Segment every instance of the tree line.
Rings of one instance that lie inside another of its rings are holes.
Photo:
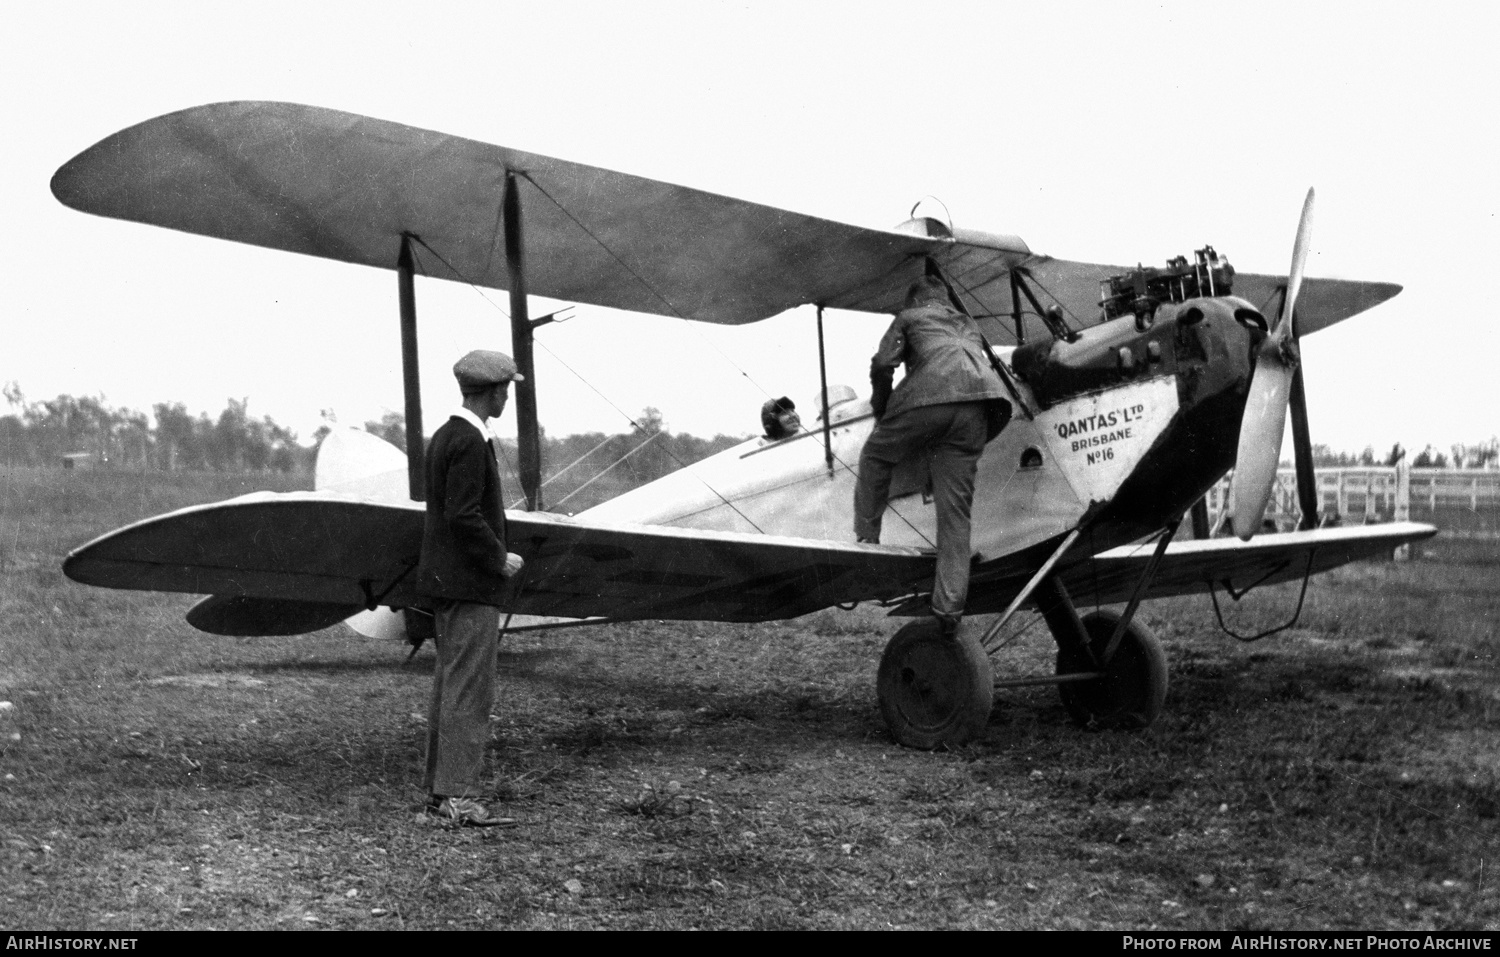
[[[150,416],[136,410],[111,406],[102,395],[29,401],[14,381],[2,388],[10,412],[0,417],[0,464],[37,466],[60,464],[64,456],[84,452],[102,464],[135,470],[312,473],[318,443],[330,428],[323,424],[304,445],[295,432],[268,417],[251,417],[248,398],[230,399],[217,415],[189,413],[182,402],[155,403]],[[621,433],[592,432],[555,438],[542,434],[543,477],[550,482],[544,498],[549,505],[566,500],[564,507],[572,511],[603,500],[599,494],[613,494],[652,480],[744,440],[743,436],[718,435],[710,439],[669,431],[658,409],[648,407]],[[1500,436],[1485,441],[1453,444],[1446,452],[1429,445],[1410,460],[1413,467],[1493,468],[1500,464]],[[1392,465],[1408,455],[1399,443],[1383,456],[1369,446],[1360,453],[1336,452],[1326,445],[1313,445],[1314,462],[1317,467]],[[363,423],[365,429],[404,450],[406,425],[400,412],[387,412],[380,420]],[[513,466],[516,450],[508,443],[501,456]],[[325,423],[333,419],[332,411],[324,410]]]
[[[266,416],[252,417],[248,398],[228,399],[222,412],[190,414],[182,402],[155,403],[150,417],[140,411],[110,405],[104,397],[60,395],[51,400],[29,401],[14,381],[3,386],[10,412],[0,417],[0,464],[57,467],[66,456],[83,453],[102,465],[133,470],[312,473],[317,445],[328,432],[334,414],[324,409],[324,422],[303,445],[295,432]],[[720,435],[710,439],[669,431],[658,409],[647,407],[622,434],[594,432],[555,438],[542,434],[543,477],[549,481],[545,499],[549,505],[572,495],[564,507],[574,510],[658,477],[744,440],[743,436]],[[404,415],[388,411],[380,420],[364,422],[364,429],[404,450],[406,433]],[[506,442],[500,456],[512,470],[517,459],[513,443]]]
[[[659,409],[648,406],[621,433],[587,432],[552,438],[543,429],[540,437],[544,508],[574,514],[745,441],[746,436],[719,434],[710,439],[669,430]],[[518,470],[519,454],[514,440],[502,440],[498,451],[508,501],[513,505],[522,493]],[[365,430],[405,450],[405,419],[401,413],[387,412],[380,421],[366,421]]]
[[[1450,446],[1451,460],[1441,451],[1430,445],[1415,457],[1412,463],[1414,467],[1450,468],[1459,468],[1500,468],[1500,437],[1492,436],[1488,441],[1470,444],[1457,443]]]
[[[253,418],[249,413],[249,399],[228,399],[225,409],[216,416],[190,414],[182,402],[154,404],[151,417],[137,410],[109,405],[104,396],[60,395],[51,400],[28,401],[15,381],[2,389],[11,411],[0,418],[0,461],[10,465],[56,465],[69,455],[84,454],[101,463],[137,470],[249,472],[293,472],[309,470],[314,452],[298,443],[296,433],[267,417]]]
[[[1471,443],[1456,443],[1450,446],[1451,457],[1430,443],[1408,462],[1413,468],[1459,468],[1480,469],[1500,467],[1500,435],[1483,442]],[[1315,467],[1393,466],[1407,457],[1407,451],[1397,442],[1385,456],[1378,455],[1372,446],[1368,446],[1360,453],[1334,452],[1328,445],[1314,444],[1312,450]]]

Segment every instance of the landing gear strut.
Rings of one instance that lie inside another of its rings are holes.
[[[1138,622],[1130,622],[1115,653],[1102,668],[1102,676],[1090,681],[1059,683],[1058,688],[1063,703],[1074,722],[1087,729],[1139,729],[1150,726],[1163,709],[1167,688],[1167,663],[1164,649],[1156,636]],[[1090,637],[1090,647],[1096,657],[1103,653],[1121,617],[1112,611],[1096,611],[1083,617],[1082,622]],[[1057,676],[1096,671],[1095,665],[1080,655],[1075,644],[1070,647],[1058,646]]]
[[[1139,592],[1122,614],[1102,609],[1080,617],[1061,580],[1050,577],[1037,591],[1038,605],[1058,647],[1056,674],[1060,696],[1073,721],[1088,729],[1137,729],[1149,726],[1163,709],[1167,686],[1166,655],[1157,637],[1133,618],[1139,603]],[[1109,645],[1119,631],[1112,652]]]
[[[1124,613],[1102,610],[1080,616],[1060,578],[1044,567],[996,624],[982,637],[980,628],[965,619],[956,635],[945,638],[936,619],[913,620],[896,632],[885,649],[878,672],[877,690],[881,712],[896,741],[904,746],[928,750],[962,743],[982,732],[989,718],[995,688],[1056,683],[1063,705],[1074,722],[1087,729],[1142,729],[1152,724],[1164,708],[1168,679],[1166,654],[1158,638],[1133,618],[1154,569],[1147,569]],[[1029,598],[1040,611],[1058,646],[1055,675],[994,681],[984,637],[993,638],[1013,611]]]

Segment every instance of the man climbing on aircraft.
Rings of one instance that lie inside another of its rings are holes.
[[[878,421],[861,454],[854,502],[856,536],[860,542],[878,543],[894,466],[917,454],[929,455],[937,524],[937,565],[931,604],[946,633],[955,633],[966,602],[971,556],[970,518],[977,464],[986,443],[1001,431],[1012,413],[1004,385],[990,362],[987,346],[976,322],[953,306],[943,279],[929,274],[911,286],[905,304],[885,334],[871,363],[872,406]],[[906,372],[899,386],[891,390],[895,367],[905,362]]]
[[[521,571],[522,558],[507,551],[505,518],[498,468],[485,423],[501,414],[507,402],[510,381],[523,379],[511,357],[498,352],[476,350],[459,359],[453,370],[463,397],[462,405],[434,435],[426,453],[426,511],[421,557],[416,573],[416,591],[427,597],[435,616],[437,660],[430,702],[424,785],[429,795],[428,811],[453,826],[514,826],[515,820],[495,816],[479,801],[494,693],[500,610],[506,580]]]

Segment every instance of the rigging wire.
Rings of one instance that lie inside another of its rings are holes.
[[[772,394],[719,347],[702,334],[693,322],[581,221],[526,172],[517,170],[517,175],[524,177],[550,202],[676,316],[684,320],[693,331],[743,377],[769,399]],[[627,413],[541,341],[532,341],[626,419],[636,430],[645,431],[638,421]],[[428,250],[454,274],[462,279],[488,304],[503,315],[508,315],[505,309],[491,299],[477,283],[463,274],[420,236],[414,234],[413,239]],[[705,487],[758,532],[765,534],[763,530],[721,493],[700,476],[695,476]],[[930,547],[936,547],[932,539],[896,508],[890,507],[891,512]],[[857,476],[855,469],[841,457],[835,454],[834,458],[845,471]],[[682,468],[687,464],[671,450],[669,445],[662,448]]]
[[[1018,642],[1037,627],[1036,626],[1045,620],[1040,611],[1033,611],[1030,620],[1024,625],[1020,626],[990,649],[986,649],[987,653],[992,656],[1002,651],[1006,648]]]
[[[522,171],[517,173],[529,182],[549,201],[649,292],[665,305],[673,314],[685,321],[698,337],[712,348],[733,368],[767,398],[774,398],[773,394],[756,380],[726,353],[704,335],[701,329],[672,302],[635,270],[617,253],[576,216],[527,173]],[[893,512],[930,547],[936,547],[932,540],[898,510],[891,508]],[[852,475],[858,475],[852,467],[835,454],[834,459]],[[556,354],[547,349],[548,353],[556,359]],[[583,377],[574,372],[583,382]]]
[[[934,541],[890,502],[886,507],[929,547],[936,548]],[[842,468],[846,472],[857,479],[857,470],[835,452],[832,457]],[[801,436],[818,437],[816,432],[804,425],[797,434]],[[924,488],[923,495],[927,494]]]
[[[649,438],[629,450],[619,458],[553,504],[552,508],[559,508],[566,502],[597,480],[634,455],[666,432],[662,430],[651,434]],[[541,484],[545,487],[564,472],[585,459],[603,446],[621,437],[617,435],[610,435],[588,452],[581,456],[566,468],[555,473]],[[503,443],[496,446],[502,456],[511,475],[519,484],[519,474],[510,461]],[[524,496],[512,502],[507,508],[518,508],[525,500]]]
[[[615,440],[616,436],[611,435],[606,437],[592,448],[578,457],[570,464],[555,472],[541,483],[544,489],[558,478],[586,459],[601,448]]]
[[[645,441],[626,452],[625,454],[558,501],[552,507],[557,508],[599,478],[624,462],[664,432],[657,432]],[[506,443],[498,437],[493,437],[494,448],[507,473],[506,479],[516,486],[520,484],[519,470],[511,460]],[[547,487],[551,482],[607,444],[618,439],[619,435],[610,435],[568,466],[552,475],[541,484],[543,488]],[[506,505],[506,509],[514,509],[523,505],[525,499],[524,495]]]
[[[632,426],[642,432],[646,431],[637,420],[622,409],[590,382],[559,357],[543,343],[532,341],[549,355],[630,422]],[[413,235],[414,240],[429,251],[453,273],[466,283],[490,306],[509,318],[509,314],[490,298],[476,282],[466,276],[449,262],[421,236]],[[759,533],[766,533],[730,500],[700,476],[695,474],[696,478],[725,505]],[[667,444],[662,449],[683,469],[688,465]]]
[[[667,433],[663,430],[654,433],[648,438],[604,469],[594,475],[556,503],[554,507],[558,507],[576,495],[653,442],[662,435]]]
[[[1055,294],[1028,272],[1024,277],[1047,295],[1070,317],[1078,328],[1069,328],[1070,333],[1084,329],[1088,326],[1069,310]],[[957,286],[975,302],[982,305],[984,301],[974,290],[960,279],[945,272],[944,275],[948,277],[949,281]],[[999,319],[1010,318],[1014,313],[1007,312],[1003,313],[986,313],[974,316],[976,320],[980,318]],[[1039,320],[1045,317],[1035,309],[1021,309],[1020,316],[1036,316]]]
[[[1076,333],[1088,328],[1088,323],[1079,317],[1070,310],[1061,298],[1028,271],[1025,276],[1026,280],[1030,282],[1049,296],[1054,302],[1072,321],[1075,328],[1069,327],[1070,333]]]
[[[525,178],[546,198],[646,289],[659,300],[677,317],[684,320],[697,337],[720,355],[724,360],[766,398],[774,398],[774,395],[705,335],[695,322],[678,309],[671,301],[637,272],[568,209],[549,193],[525,171],[517,173]],[[936,547],[934,542],[911,521],[892,506],[891,511],[930,547]],[[857,475],[854,469],[835,454],[835,459],[852,475]],[[577,372],[573,373],[588,384]],[[556,357],[548,348],[548,353]]]
[[[577,217],[526,172],[519,172],[523,177],[613,259],[652,295],[665,305],[672,314],[690,323],[689,328],[766,398],[774,398],[773,394],[753,377],[716,344],[709,340],[695,324],[664,295],[635,270]]]
[[[503,464],[507,473],[506,481],[512,483],[513,488],[521,485],[518,467],[512,462],[505,444],[497,438],[492,443],[499,460]],[[524,493],[521,498],[515,500],[504,507],[508,509],[514,509],[520,506],[525,502]]]
[[[583,376],[560,358],[543,343],[532,341],[537,345],[623,417],[635,428],[644,431],[639,422],[632,416],[621,408]],[[442,255],[419,236],[414,236],[417,242],[430,251],[451,271],[468,285],[488,304],[498,312],[510,319],[509,313],[497,303],[493,301],[477,283],[465,276],[449,263]]]
[[[539,347],[625,417],[636,430],[645,433],[645,429],[638,420],[630,416],[543,343],[532,341]],[[700,475],[695,473],[695,477],[724,504],[760,534],[766,533],[729,499],[715,488]],[[686,468],[688,464],[670,448],[669,444],[661,447],[680,468]],[[643,442],[637,449],[645,446]],[[659,433],[653,433],[653,438]]]

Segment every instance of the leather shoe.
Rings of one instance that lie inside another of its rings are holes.
[[[516,819],[496,816],[487,808],[475,799],[463,797],[441,797],[434,795],[428,804],[428,813],[438,818],[445,826],[456,827],[511,827],[519,824]]]

